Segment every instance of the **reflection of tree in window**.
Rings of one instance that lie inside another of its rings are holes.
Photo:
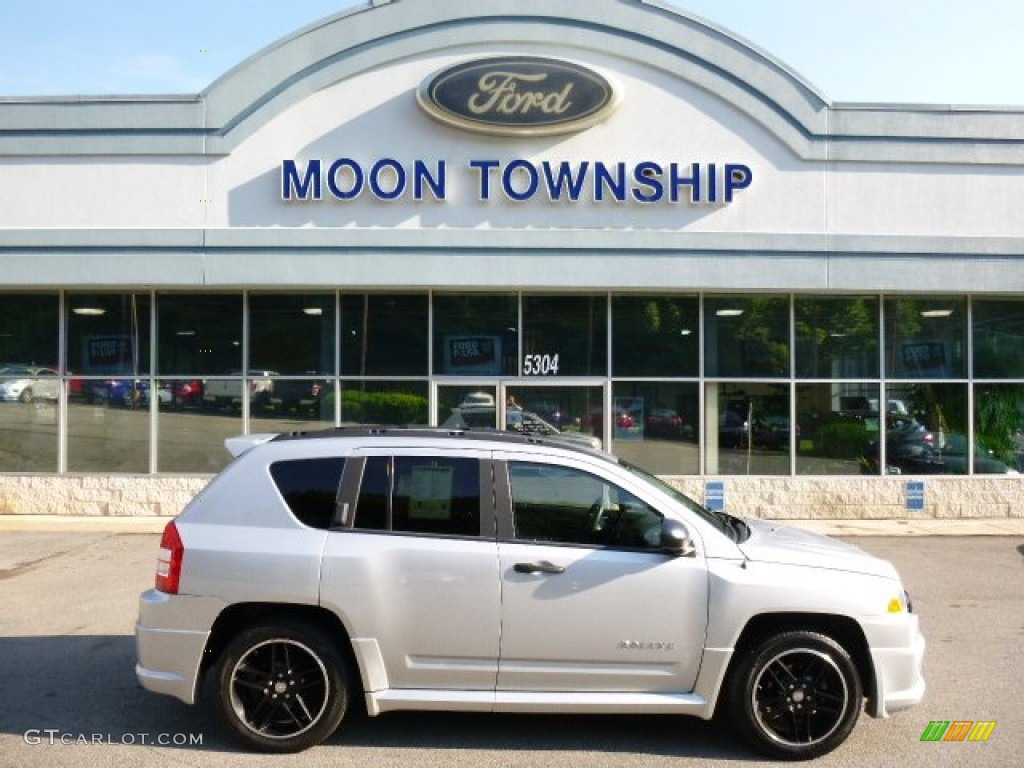
[[[614,376],[696,376],[698,371],[698,341],[697,300],[692,297],[658,296],[617,296],[613,298],[612,320],[613,338],[612,361]]]
[[[874,378],[878,376],[878,300],[871,298],[858,298],[844,299],[817,297],[797,297],[795,304],[796,355],[796,376],[804,378]]]
[[[736,297],[711,297],[705,302],[707,335],[706,364],[708,374],[714,376],[738,376],[775,377],[787,376],[789,372],[789,299],[781,296]]]
[[[988,384],[977,386],[975,393],[976,427],[976,440],[979,449],[991,451],[995,458],[1011,467],[1018,467],[1017,452],[1024,452],[1024,384]],[[1024,471],[1024,465],[1018,468]]]

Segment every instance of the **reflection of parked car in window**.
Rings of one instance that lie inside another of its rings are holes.
[[[966,474],[967,460],[967,439],[965,435],[954,434],[946,437],[945,443],[939,455],[938,459],[942,466],[942,471],[949,474]],[[1018,474],[1017,470],[1007,465],[981,446],[976,444],[974,449],[973,472],[977,474]]]
[[[775,450],[783,450],[788,449],[791,429],[789,419],[785,416],[773,414],[756,417],[753,426],[753,441],[755,446]],[[797,427],[797,436],[799,436],[799,427]]]
[[[719,443],[721,448],[740,448],[746,446],[749,438],[749,425],[746,419],[734,409],[727,409],[719,415]]]
[[[889,416],[886,437],[886,474],[935,474],[943,471],[939,457],[939,447],[936,435],[914,419],[909,417],[894,418]],[[869,474],[877,474],[879,470],[879,441],[872,441],[867,448],[861,462],[862,472]]]
[[[171,391],[173,405],[180,408],[189,407],[197,407],[202,405],[203,383],[200,379],[185,379],[181,380],[173,380],[166,382],[169,386]]]
[[[232,407],[237,408],[241,407],[242,381],[235,379],[208,379],[203,381],[202,402],[207,407],[217,408]],[[270,404],[274,388],[274,383],[269,377],[277,375],[275,371],[259,370],[251,370],[248,375],[249,381],[250,404],[255,407],[260,407]],[[240,376],[242,372],[232,372],[232,376]]]
[[[602,445],[601,440],[593,435],[561,430],[543,419],[538,414],[513,405],[505,408],[505,430],[523,434],[550,437],[584,445],[591,448],[600,449]],[[441,426],[453,429],[493,429],[496,422],[496,406],[492,403],[472,401],[467,400],[453,409],[450,415]]]
[[[653,408],[647,415],[645,423],[648,436],[676,439],[684,437],[685,420],[675,411],[667,408]]]
[[[59,399],[60,384],[57,372],[52,369],[35,366],[14,364],[0,368],[0,401],[19,401],[25,403],[29,403],[35,400],[55,400]]]
[[[297,411],[307,411],[318,414],[322,393],[329,390],[328,382],[324,379],[305,380],[280,379],[273,382],[273,388],[270,400],[276,410],[284,412]]]
[[[630,429],[636,425],[637,420],[631,412],[621,407],[615,407],[614,428],[619,430]],[[604,413],[604,409],[600,407],[590,409],[589,418],[590,429],[597,434],[603,431]]]
[[[98,381],[88,380],[87,386],[91,394],[91,398],[94,403],[107,403],[118,406],[133,407],[148,405],[150,401],[150,390],[149,381],[145,379],[111,379]],[[158,392],[159,403],[163,405],[172,402],[172,392],[169,384],[161,383]]]

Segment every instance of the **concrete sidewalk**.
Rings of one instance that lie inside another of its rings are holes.
[[[781,520],[777,522],[830,536],[1024,536],[1024,518],[939,519],[919,518],[913,519],[869,520]],[[39,515],[0,515],[0,533],[24,531],[39,532],[95,532],[159,534],[171,517],[122,517]]]

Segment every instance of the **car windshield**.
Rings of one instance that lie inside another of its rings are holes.
[[[699,516],[718,530],[735,541],[740,541],[748,536],[733,521],[739,522],[742,529],[746,529],[746,525],[732,516],[707,509],[660,478],[624,461],[620,460],[619,464],[636,476],[662,491]]]

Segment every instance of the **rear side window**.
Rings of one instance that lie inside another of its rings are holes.
[[[274,482],[291,511],[300,522],[312,528],[325,529],[330,527],[335,515],[338,490],[345,463],[344,458],[318,458],[276,462],[270,466],[270,472]]]
[[[478,536],[480,532],[480,461],[467,458],[417,456],[413,457],[372,457],[367,459],[357,505],[354,527],[358,529],[460,536]]]

